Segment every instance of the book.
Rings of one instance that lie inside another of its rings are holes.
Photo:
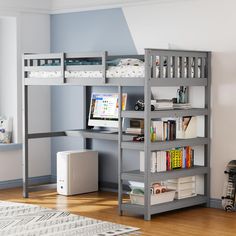
[[[198,137],[197,136],[197,117],[193,117],[189,116],[190,117],[183,117],[183,125],[184,137],[185,139],[192,138]]]
[[[157,153],[156,152],[152,152],[151,155],[151,171],[150,169],[151,173],[155,173],[156,172],[157,164]]]
[[[145,170],[145,165],[144,167],[145,162],[144,151],[140,151],[140,172],[144,172]]]
[[[184,137],[183,122],[183,117],[178,117],[176,120],[176,139],[183,139]]]
[[[152,126],[154,130],[155,136],[155,140],[153,141],[162,141],[164,140],[163,129],[163,121],[152,121]]]
[[[166,169],[166,151],[162,151],[161,153],[161,157],[162,161],[161,160],[162,163],[161,171],[162,169],[162,171],[166,171],[167,167]]]
[[[151,173],[155,173],[157,170],[157,152],[151,152],[151,160],[150,171]],[[145,153],[144,151],[140,151],[140,172],[144,172],[145,170]]]
[[[161,172],[161,152],[159,151],[157,151],[157,166],[156,170],[157,172]]]
[[[144,133],[144,129],[140,128],[127,128],[125,132],[129,134],[143,134]]]

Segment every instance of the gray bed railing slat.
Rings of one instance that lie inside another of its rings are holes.
[[[172,77],[171,72],[171,66],[172,68],[171,62],[171,58],[173,57],[168,56],[167,59],[167,78],[171,78]]]
[[[157,69],[156,60],[156,56],[152,56],[152,61],[151,59],[152,65],[152,78],[155,78],[153,79],[157,78],[157,73],[156,75]]]
[[[192,58],[190,57],[188,57],[187,64],[187,78],[192,78],[192,67],[191,62],[192,64]]]
[[[61,83],[65,83],[65,53],[61,53],[61,72],[62,76]]]
[[[106,63],[107,59],[107,52],[105,52],[107,51],[103,52],[102,57],[102,70],[103,82],[105,85],[107,81],[106,80],[106,73],[107,67]]]
[[[200,74],[201,76],[199,77],[204,78],[205,77],[205,73],[203,72],[205,72],[204,67],[205,69],[205,58],[202,57],[201,60],[201,64],[200,69],[201,67],[201,73]]]
[[[185,78],[185,60],[184,62],[185,58],[186,57],[181,56],[183,57],[180,57],[180,76],[181,78]]]
[[[194,60],[194,78],[198,78],[198,57],[195,57]]]
[[[164,70],[163,71],[164,67],[163,69],[164,66],[164,57],[163,56],[159,56],[159,78],[163,78],[164,76],[164,72],[163,74]]]
[[[174,77],[177,78],[179,77],[178,72],[178,58],[176,55],[174,58]]]

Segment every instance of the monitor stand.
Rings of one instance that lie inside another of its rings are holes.
[[[91,130],[102,133],[108,134],[117,133],[118,132],[118,128],[114,128],[104,127],[95,127],[91,129]]]

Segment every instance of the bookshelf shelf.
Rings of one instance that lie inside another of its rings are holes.
[[[209,139],[208,138],[200,137],[196,137],[198,138],[186,139],[182,139],[171,141],[164,141],[152,142],[150,145],[150,151],[161,150],[165,150],[177,147],[191,146],[195,146],[204,145],[209,143]],[[121,147],[122,149],[139,150],[144,150],[144,142],[125,141],[121,143]]]
[[[179,209],[196,205],[199,205],[208,203],[208,197],[203,195],[196,195],[198,196],[177,200],[173,200],[175,201],[159,204],[150,206],[151,215],[152,214],[156,214],[168,211]],[[126,211],[131,212],[135,214],[144,214],[145,208],[143,205],[132,204],[129,202],[125,203],[122,203],[121,207],[122,211]]]
[[[207,174],[209,170],[209,168],[204,166],[195,166],[191,168],[178,169],[167,171],[155,173],[150,173],[150,178],[151,182],[168,180],[169,179],[181,178],[182,177],[197,175]],[[144,172],[140,172],[139,170],[132,170],[134,171],[123,172],[121,175],[121,179],[124,180],[135,181],[140,182],[144,182]]]
[[[207,86],[208,84],[207,78],[198,78],[200,79],[192,78],[169,78],[153,79],[153,77],[150,81],[150,86],[153,87],[162,87],[185,86]]]
[[[154,111],[150,112],[150,117],[151,119],[169,117],[173,117],[192,116],[199,116],[208,115],[208,109],[202,108],[194,108],[190,109],[180,109],[164,110]],[[144,111],[122,111],[121,113],[121,117],[126,118],[144,118]]]

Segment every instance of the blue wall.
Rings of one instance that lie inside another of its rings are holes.
[[[107,51],[111,54],[136,54],[137,52],[126,21],[121,9],[111,9],[107,10],[100,10],[84,12],[52,15],[51,18],[51,44],[52,52],[62,52],[60,51],[71,52]]]
[[[137,54],[137,52],[126,21],[121,9],[109,9],[75,13],[61,14],[51,16],[51,52],[79,52],[102,51],[108,51],[109,55],[126,54]],[[79,128],[83,128],[83,108],[84,104],[83,97],[83,87],[56,87],[52,88],[52,97],[51,101],[52,113],[52,127],[53,131],[68,129]],[[99,151],[99,178],[101,182],[117,182],[117,143],[112,141],[104,141],[92,140],[92,148]],[[82,147],[82,140],[79,138],[65,137],[63,138],[54,138],[52,141],[52,174],[56,176],[56,161],[55,157],[57,151],[64,150],[78,149]],[[116,91],[115,88],[108,88],[101,87],[92,89],[96,91]],[[134,88],[129,94],[134,94],[137,92]],[[131,159],[127,166],[133,162]],[[89,102],[90,98],[88,98],[87,103]]]

